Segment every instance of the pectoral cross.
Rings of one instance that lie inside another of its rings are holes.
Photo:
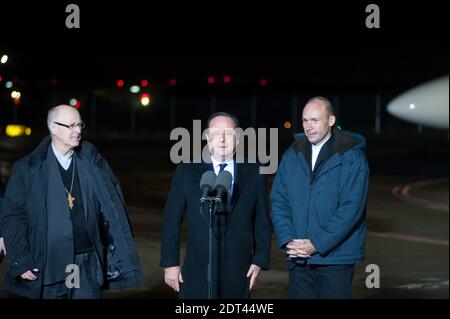
[[[71,195],[68,191],[67,195],[68,195],[67,197],[69,208],[72,209],[74,205],[75,198],[71,196]]]

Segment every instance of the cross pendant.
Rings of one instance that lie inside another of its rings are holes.
[[[72,209],[74,205],[75,198],[71,196],[71,195],[69,192],[67,197],[69,208]]]

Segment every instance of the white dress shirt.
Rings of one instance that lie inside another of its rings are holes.
[[[61,155],[55,148],[52,142],[51,144],[53,152],[61,166],[66,170],[69,168],[71,163],[74,151],[73,150],[67,154],[65,155]]]
[[[231,160],[224,162],[223,163],[224,165],[226,162],[227,166],[225,166],[224,170],[230,172],[230,173],[232,176],[232,181],[229,192],[230,197],[232,194],[234,183],[235,178],[234,175],[234,161],[232,158]],[[216,160],[212,157],[211,157],[214,170],[215,174],[218,175],[220,170],[220,168],[219,164],[223,164],[222,163]]]
[[[317,161],[318,156],[323,145],[330,139],[331,135],[331,133],[329,133],[327,137],[320,143],[315,145],[313,143],[312,146],[312,157],[311,155],[312,163],[312,170],[314,170],[316,161]]]

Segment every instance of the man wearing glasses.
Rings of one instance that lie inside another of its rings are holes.
[[[124,288],[136,286],[144,281],[139,259],[128,220],[121,189],[108,163],[89,142],[81,141],[81,131],[85,127],[76,108],[65,105],[61,105],[48,110],[47,125],[50,133],[33,152],[15,163],[7,187],[0,216],[0,222],[5,245],[8,252],[9,268],[5,278],[5,289],[9,292],[31,298],[58,299],[74,299],[101,298],[103,288]]]

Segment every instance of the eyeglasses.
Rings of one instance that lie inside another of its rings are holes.
[[[82,122],[72,124],[70,125],[65,124],[57,122],[52,122],[54,123],[61,126],[68,128],[72,130],[76,128],[74,127],[79,127],[81,131],[83,129],[84,129],[86,125],[85,124],[85,123],[81,121]]]

